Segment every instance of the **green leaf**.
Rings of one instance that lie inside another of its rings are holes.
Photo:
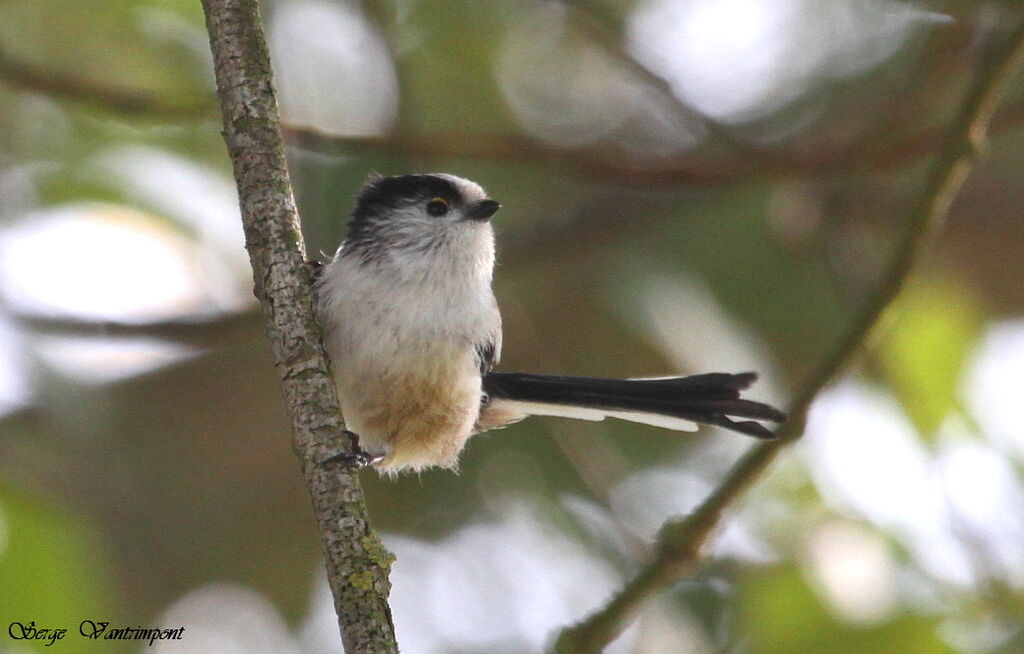
[[[22,493],[0,486],[0,586],[3,590],[0,594],[0,651],[13,645],[17,651],[59,651],[67,653],[103,651],[120,651],[109,643],[87,640],[78,633],[78,625],[85,619],[103,620],[112,617],[110,571],[97,546],[98,537],[84,521]],[[67,629],[67,636],[46,648],[47,641],[10,640],[7,630],[9,624],[16,621],[28,625],[34,620],[36,628]]]
[[[879,350],[879,358],[884,375],[913,423],[922,435],[932,436],[944,419],[959,407],[958,390],[965,363],[982,325],[982,317],[978,304],[965,286],[943,279],[924,279],[916,282],[906,289],[895,310],[894,321],[885,334]]]
[[[926,618],[908,613],[896,614],[892,620],[864,626],[844,622],[833,615],[808,585],[803,575],[794,566],[780,566],[747,577],[739,589],[739,626],[748,654],[819,654],[826,652],[833,654],[937,654],[954,651],[936,636],[934,623]]]

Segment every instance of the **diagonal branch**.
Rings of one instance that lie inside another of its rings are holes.
[[[302,463],[322,541],[328,574],[344,646],[349,654],[398,652],[387,599],[390,589],[388,575],[392,558],[370,527],[358,478],[334,466],[321,466],[317,463],[340,450],[351,453],[354,443],[345,441],[336,391],[311,304],[310,279],[283,150],[269,59],[256,0],[203,0],[224,124],[223,132],[237,183],[247,247],[254,271],[255,291],[261,306],[294,432],[293,446]]]
[[[599,652],[622,632],[645,600],[666,586],[691,573],[698,565],[702,548],[728,508],[761,476],[785,445],[802,435],[808,408],[821,389],[852,360],[896,298],[921,254],[941,227],[953,199],[963,183],[982,145],[992,116],[1002,92],[1024,62],[1024,26],[1023,22],[1000,44],[992,49],[980,68],[952,125],[939,156],[933,164],[920,196],[909,215],[904,234],[881,282],[856,315],[848,331],[832,353],[803,385],[791,408],[791,419],[780,429],[781,443],[761,443],[753,447],[736,463],[715,491],[689,516],[665,523],[659,535],[657,551],[653,559],[602,608],[579,623],[563,630],[554,645],[556,654],[578,654]]]
[[[727,143],[735,144],[733,139],[723,127],[706,115],[682,101],[673,90],[670,82],[643,63],[626,47],[620,23],[600,3],[589,0],[573,0],[566,4],[572,24],[587,36],[590,42],[603,50],[606,55],[613,59],[637,80],[657,92],[669,109],[682,123],[698,126]]]

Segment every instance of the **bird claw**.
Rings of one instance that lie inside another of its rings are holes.
[[[326,458],[319,462],[319,465],[323,466],[336,463],[342,464],[344,468],[355,471],[376,465],[385,459],[385,454],[372,454],[363,450],[359,446],[359,438],[357,434],[346,429],[344,433],[352,437],[354,442],[354,449],[351,451],[341,451]]]

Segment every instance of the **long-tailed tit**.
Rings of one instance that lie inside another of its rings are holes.
[[[313,289],[345,421],[367,456],[359,458],[386,474],[436,467],[454,468],[464,444],[473,434],[508,424],[532,414],[595,420],[611,417],[677,430],[694,431],[699,423],[716,425],[762,439],[773,439],[773,433],[755,420],[783,421],[783,414],[771,406],[738,397],[756,378],[756,373],[714,373],[662,379],[622,380],[496,372],[502,341],[500,313],[491,286],[495,255],[493,231],[489,219],[501,207],[473,182],[444,173],[371,178],[360,194],[345,239],[332,260],[319,268]]]

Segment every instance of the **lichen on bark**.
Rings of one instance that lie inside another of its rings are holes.
[[[339,467],[318,465],[326,456],[354,447],[345,434],[335,388],[311,302],[309,274],[281,139],[270,64],[256,0],[203,0],[224,124],[223,133],[237,184],[247,248],[253,268],[255,293],[259,299],[293,431],[293,446],[300,459],[312,500],[344,647],[347,652],[382,654],[398,651],[387,597],[390,590],[389,572],[393,556],[384,548],[370,526],[358,478]]]

